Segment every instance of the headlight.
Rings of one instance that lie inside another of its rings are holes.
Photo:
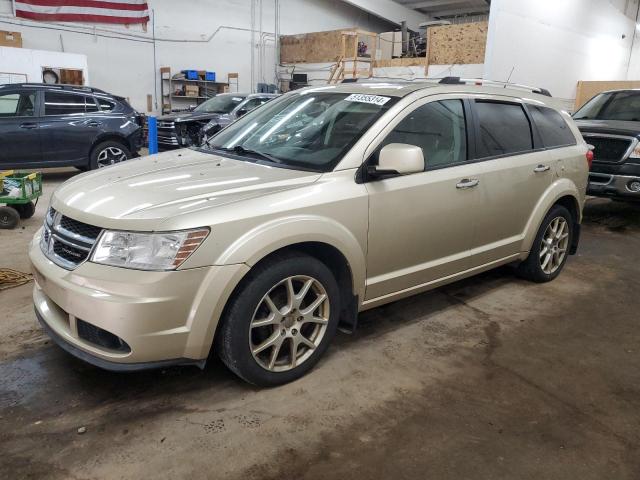
[[[640,143],[638,143],[635,147],[631,154],[630,153],[630,158],[639,159],[640,157]]]
[[[180,266],[201,244],[209,233],[209,229],[185,230],[184,231],[157,233],[142,233],[104,230],[90,260],[96,263],[127,268],[145,270],[173,270]]]

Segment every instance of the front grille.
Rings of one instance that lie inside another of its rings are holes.
[[[101,232],[101,228],[93,226],[77,221],[65,216],[62,216],[60,222],[59,228],[64,230],[69,233],[75,234],[76,236],[83,237],[83,239],[88,239],[95,240]]]
[[[92,344],[111,350],[127,353],[131,351],[129,345],[119,337],[105,330],[95,326],[80,319],[76,319],[78,336],[82,339]]]
[[[176,146],[180,144],[177,136],[177,132],[175,126],[175,122],[169,121],[160,121],[158,124],[158,142],[161,144]]]
[[[66,216],[50,208],[46,216],[40,247],[46,257],[65,269],[72,270],[87,259],[102,230],[101,228],[83,223]]]
[[[625,160],[629,150],[634,140],[633,138],[599,136],[584,134],[585,141],[594,146],[594,161],[606,163],[617,163]]]

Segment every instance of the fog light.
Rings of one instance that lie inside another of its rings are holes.
[[[640,180],[634,180],[628,183],[628,189],[632,192],[636,193],[640,192]]]

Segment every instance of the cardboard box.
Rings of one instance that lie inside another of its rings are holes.
[[[184,89],[185,93],[185,96],[192,97],[198,97],[199,95],[199,87],[194,85],[185,85]]]
[[[20,32],[16,32],[2,31],[0,29],[0,46],[20,48],[22,47],[22,38]]]

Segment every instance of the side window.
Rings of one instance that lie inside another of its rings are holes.
[[[45,115],[66,115],[81,114],[85,113],[85,96],[81,95],[58,92],[45,92]]]
[[[529,105],[528,107],[534,122],[542,138],[543,143],[545,147],[559,147],[563,146],[576,145],[576,138],[561,114],[551,108],[545,107],[533,106]]]
[[[263,103],[260,98],[249,99],[243,106],[242,109],[246,110],[247,112],[250,111],[259,106]]]
[[[85,104],[85,111],[88,113],[98,112],[98,106],[94,98],[86,95],[85,99],[86,103]]]
[[[459,163],[467,160],[467,139],[463,104],[461,100],[446,100],[429,103],[417,108],[403,119],[386,138],[381,146],[393,143],[401,143],[419,146],[423,151],[425,162],[425,169],[436,168]]]
[[[98,103],[101,111],[105,112],[109,112],[113,111],[116,105],[115,103],[109,100],[101,98],[97,98]]]
[[[477,157],[481,158],[525,152],[533,149],[533,143],[530,123],[521,105],[514,104],[480,101],[475,101],[475,110],[479,123],[479,133],[477,143]]]
[[[28,93],[10,93],[0,94],[0,118],[9,117],[15,117],[34,116],[35,92]]]

